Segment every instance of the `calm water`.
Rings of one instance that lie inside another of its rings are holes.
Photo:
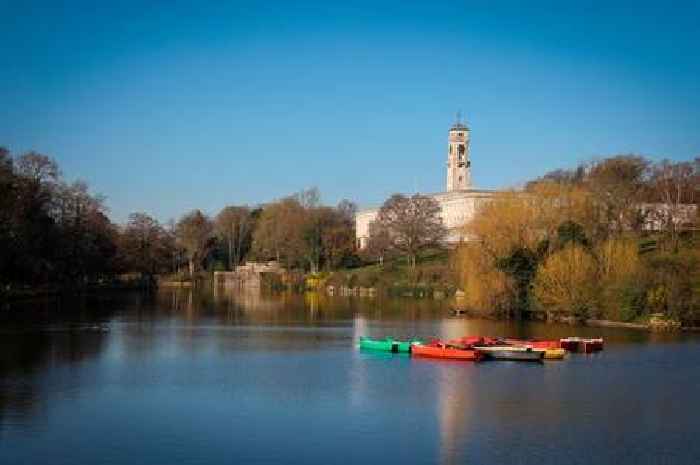
[[[0,310],[0,464],[151,464],[366,463],[485,464],[699,464],[700,456],[700,338],[686,335],[656,335],[630,330],[600,330],[533,323],[505,323],[447,317],[447,304],[433,301],[336,299],[305,297],[277,297],[219,292],[162,291],[155,295],[123,294],[62,304],[21,305]],[[567,361],[538,364],[449,362],[412,359],[401,355],[365,353],[355,348],[359,335],[435,335],[447,337],[476,334],[550,337],[603,334],[607,350],[597,355],[572,355]],[[103,324],[109,332],[84,330],[94,323]]]

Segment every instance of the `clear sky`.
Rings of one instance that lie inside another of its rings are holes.
[[[472,129],[473,180],[478,188],[511,187],[554,168],[569,167],[592,157],[634,152],[655,158],[690,159],[700,154],[700,2],[443,2],[439,1],[359,2],[209,2],[201,1],[125,2],[37,2],[0,0],[0,143],[16,154],[31,149],[56,157],[68,179],[83,179],[106,197],[114,221],[123,221],[131,211],[146,211],[165,221],[195,207],[214,214],[225,204],[264,202],[315,185],[329,204],[348,197],[363,206],[379,204],[392,192],[434,192],[444,190],[447,130],[460,109]]]

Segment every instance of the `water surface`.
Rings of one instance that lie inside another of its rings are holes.
[[[576,328],[532,322],[500,322],[449,317],[447,301],[327,298],[318,296],[271,296],[220,290],[216,292],[162,291],[153,295],[117,294],[68,302],[14,305],[0,310],[0,464],[172,464],[377,463],[384,462],[438,464],[486,463],[523,464],[695,464],[700,463],[700,341],[697,336],[656,334],[624,329]],[[573,334],[605,336],[606,351],[593,355],[572,355],[566,361],[537,364],[506,362],[469,363],[412,359],[405,355],[360,352],[356,347],[359,336],[455,336],[481,334],[527,337],[560,337]]]

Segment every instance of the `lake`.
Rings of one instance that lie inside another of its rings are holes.
[[[480,464],[700,464],[700,337],[692,334],[656,334],[626,329],[575,327],[532,322],[502,322],[449,317],[449,302],[427,300],[332,298],[313,294],[274,296],[251,292],[163,290],[154,294],[116,293],[70,301],[14,304],[0,309],[0,464],[327,464],[331,463]],[[604,352],[542,363],[488,362],[477,363],[414,359],[407,355],[360,352],[356,346],[360,335],[431,336],[452,337],[477,334],[531,337],[561,337],[569,335],[601,335],[607,340]]]

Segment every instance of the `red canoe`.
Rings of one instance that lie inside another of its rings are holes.
[[[413,356],[449,359],[471,361],[478,361],[482,359],[483,354],[477,350],[457,348],[446,344],[442,342],[433,342],[425,345],[421,344],[414,344],[412,347],[411,352]]]

